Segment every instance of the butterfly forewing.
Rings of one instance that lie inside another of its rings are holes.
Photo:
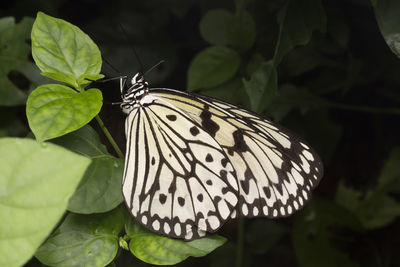
[[[251,217],[263,216],[270,217],[283,217],[291,214],[303,206],[310,196],[310,191],[315,187],[322,176],[323,170],[322,164],[317,154],[305,142],[282,127],[256,114],[233,105],[208,97],[167,89],[151,89],[150,94],[163,99],[180,110],[194,121],[201,125],[202,129],[212,136],[223,149],[234,169],[239,187],[239,201],[237,207],[238,216]],[[235,217],[235,212],[230,216]]]
[[[208,131],[204,130],[200,123],[187,114],[191,111],[185,111],[152,94],[147,94],[142,100],[142,105],[132,110],[126,120],[127,149],[123,185],[123,195],[130,211],[137,220],[151,230],[167,236],[182,238],[189,240],[204,236],[208,232],[214,232],[224,224],[235,210],[238,202],[238,187],[235,170],[224,150]]]

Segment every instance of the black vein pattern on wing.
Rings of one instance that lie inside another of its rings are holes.
[[[200,102],[204,105],[204,110],[208,110],[209,105],[227,116],[223,117],[217,114],[211,114],[224,120],[237,129],[240,133],[249,137],[260,150],[263,151],[265,156],[272,162],[271,157],[267,155],[258,142],[270,148],[272,152],[283,160],[281,168],[273,166],[280,182],[274,185],[281,186],[281,188],[275,188],[267,175],[264,171],[265,176],[269,181],[268,189],[270,194],[271,188],[277,200],[271,208],[269,213],[264,215],[268,217],[283,217],[289,215],[296,210],[303,206],[304,202],[308,200],[311,189],[317,185],[323,173],[322,164],[317,154],[301,138],[297,137],[284,128],[254,113],[216,99],[194,94],[192,95],[187,93],[169,89],[150,89],[156,94],[159,92],[171,95],[171,100],[184,103],[195,109],[201,109],[198,107],[189,101]],[[304,180],[303,185],[298,184],[293,177],[288,177],[287,172],[295,168],[293,163],[298,165],[301,170],[297,170]],[[230,118],[238,119],[242,124],[251,129],[253,133],[258,135],[265,140],[264,142],[252,136],[250,132],[239,127],[228,120]],[[265,134],[269,131],[274,131],[290,141],[290,147],[286,148],[271,133]],[[301,152],[307,150],[312,156],[313,160],[309,160],[305,163],[309,164],[309,171],[302,165]],[[285,203],[295,203],[290,209],[281,211],[286,207],[277,196],[282,196],[284,190],[288,198]],[[297,188],[295,197],[290,193],[285,181],[289,183],[296,182]],[[223,147],[229,154],[234,150],[239,151],[234,147]],[[252,203],[248,203],[252,207],[257,205],[261,209],[261,204],[266,205],[256,201]],[[240,215],[248,217],[256,217],[258,214],[251,214],[247,215],[239,212]],[[190,99],[186,102],[178,98],[174,98],[174,95]],[[257,183],[256,184],[259,194],[258,201],[264,201],[261,196]],[[249,169],[249,165],[242,155],[239,155],[246,164],[247,169]],[[245,201],[242,196],[239,202],[239,207]],[[221,108],[221,104],[229,109]],[[242,113],[250,115],[246,118]],[[302,202],[297,204],[297,198]],[[272,147],[266,142],[270,142],[273,146]],[[255,157],[254,153],[250,151],[249,152]],[[263,122],[269,126],[262,125]],[[264,214],[260,212],[260,216]],[[302,147],[301,143],[305,144]],[[277,152],[274,147],[280,152]]]
[[[189,141],[185,140],[183,136],[167,124],[164,121],[157,113],[153,112],[150,105],[145,107],[139,107],[134,116],[127,135],[127,146],[133,149],[127,149],[127,165],[134,164],[134,172],[133,177],[127,177],[127,168],[124,172],[124,183],[126,183],[126,179],[133,179],[130,198],[128,205],[131,212],[133,211],[134,196],[139,177],[138,176],[139,163],[140,135],[144,133],[145,161],[146,163],[142,186],[139,197],[139,201],[140,205],[137,209],[137,214],[132,214],[137,218],[139,222],[147,227],[152,228],[151,222],[153,218],[144,223],[140,218],[144,214],[140,214],[142,209],[143,200],[150,194],[150,201],[148,209],[145,213],[151,218],[151,206],[154,199],[155,192],[160,188],[160,172],[164,163],[174,175],[171,185],[177,186],[175,184],[178,174],[173,166],[165,159],[159,142],[156,137],[157,136],[155,126],[162,136],[163,140],[180,164],[183,170],[185,170],[184,164],[175,151],[172,144],[179,150],[179,145],[174,141],[172,137],[167,134],[164,127],[166,127],[188,145]],[[148,135],[145,126],[146,122],[148,124],[152,133],[151,136],[154,140],[157,147],[159,158],[157,172],[152,186],[146,195],[145,190],[147,183],[149,168],[148,169],[151,156],[149,153]],[[215,211],[213,215],[217,216],[219,220],[224,221],[219,215],[217,205],[205,186],[199,178],[194,173],[194,168],[196,164],[200,164],[204,168],[218,177],[220,176],[197,159],[192,150],[188,146],[186,151],[181,151],[186,158],[185,152],[190,152],[192,159],[191,166],[191,170],[184,175],[194,177],[207,193],[209,198],[214,206]],[[198,238],[196,222],[199,218],[194,205],[192,190],[187,180],[185,180],[187,188],[189,192],[195,221],[184,223],[191,223],[193,234],[193,238]],[[169,225],[172,229],[174,223],[179,222],[174,216],[173,212],[173,208],[175,196],[175,190],[168,190],[172,192],[171,201],[171,211],[168,219],[155,216],[160,222],[170,221]],[[153,231],[169,236],[183,238],[186,229],[183,230],[181,235],[166,233],[162,227],[158,230],[153,228]],[[190,143],[197,143],[215,149],[215,147],[200,141],[191,140]],[[199,128],[198,124],[185,114],[180,114]],[[211,229],[207,221],[207,232],[213,232],[217,231],[219,227],[216,229]],[[131,160],[130,155],[131,152],[135,153],[135,162],[128,162]],[[135,145],[131,146],[134,138]],[[219,152],[223,154],[221,147]],[[135,131],[135,135],[133,135],[133,128]],[[224,181],[227,186],[230,184]],[[167,109],[172,107],[165,106]],[[154,121],[156,117],[158,122]],[[211,215],[207,213],[205,216]],[[176,110],[177,113],[182,113]],[[153,113],[150,116],[149,112]],[[219,226],[222,226],[222,221]],[[158,105],[153,103],[152,105]]]

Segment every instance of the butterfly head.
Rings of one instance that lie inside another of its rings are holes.
[[[125,113],[129,113],[135,106],[136,105],[140,105],[140,100],[144,95],[148,93],[148,85],[147,81],[145,81],[143,74],[139,72],[132,77],[131,82],[131,86],[127,89],[125,91],[123,83],[121,86],[122,102],[121,107]]]
[[[141,72],[136,73],[132,78],[131,81],[131,85],[139,84],[143,84],[145,82],[144,79],[144,78]]]

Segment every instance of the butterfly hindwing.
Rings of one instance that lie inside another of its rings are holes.
[[[151,89],[150,94],[163,99],[179,109],[196,122],[208,133],[212,136],[223,149],[234,169],[239,187],[239,199],[237,210],[238,216],[249,217],[265,216],[270,217],[283,217],[291,214],[303,206],[310,196],[310,192],[317,184],[322,176],[323,170],[322,164],[317,154],[305,142],[282,127],[256,114],[233,105],[211,98],[199,95],[191,94],[170,89]],[[235,217],[235,213],[230,216]]]
[[[203,236],[208,232],[214,232],[228,220],[238,203],[238,187],[235,171],[224,151],[212,136],[200,125],[184,112],[165,101],[150,94],[144,97],[143,104],[130,112],[126,120],[127,149],[123,183],[123,195],[130,211],[137,220],[149,229],[164,235],[190,240]]]

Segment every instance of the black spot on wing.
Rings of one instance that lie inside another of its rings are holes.
[[[179,205],[183,207],[185,203],[185,199],[181,197],[178,197],[178,201]]]
[[[229,192],[231,190],[227,187],[223,187],[221,191],[224,195],[225,194]]]
[[[240,183],[243,190],[246,195],[249,193],[249,180],[241,180]]]
[[[198,135],[199,133],[199,131],[197,127],[195,126],[194,126],[190,128],[190,133],[194,136]]]
[[[205,159],[207,163],[208,162],[212,162],[213,160],[212,156],[210,156],[212,155],[208,153]]]
[[[275,188],[279,193],[281,196],[283,193],[283,189],[281,185],[279,184],[278,183],[275,187]]]
[[[227,166],[228,160],[227,158],[222,158],[221,161],[222,166],[225,168]]]
[[[263,187],[263,190],[265,194],[268,199],[271,197],[271,191],[269,187]]]
[[[198,194],[197,197],[197,198],[201,203],[203,200],[203,195],[202,194]]]
[[[243,190],[246,195],[249,193],[250,186],[249,185],[251,179],[254,179],[254,177],[250,169],[248,168],[247,168],[244,174],[244,178],[246,179],[240,181],[241,185],[241,186]]]
[[[167,196],[164,194],[160,194],[159,197],[160,203],[163,204],[167,201],[166,200]]]
[[[244,152],[249,150],[249,148],[244,140],[242,131],[240,130],[235,130],[237,131],[233,132],[234,145],[233,147],[236,151],[240,152]]]
[[[171,121],[176,121],[177,118],[176,115],[166,115],[166,118]]]
[[[210,106],[206,105],[205,104],[204,109],[200,115],[201,121],[202,119],[201,123],[204,130],[213,137],[215,137],[216,133],[219,129],[220,128],[218,124],[216,123],[211,119],[212,115],[210,111],[208,110]]]

